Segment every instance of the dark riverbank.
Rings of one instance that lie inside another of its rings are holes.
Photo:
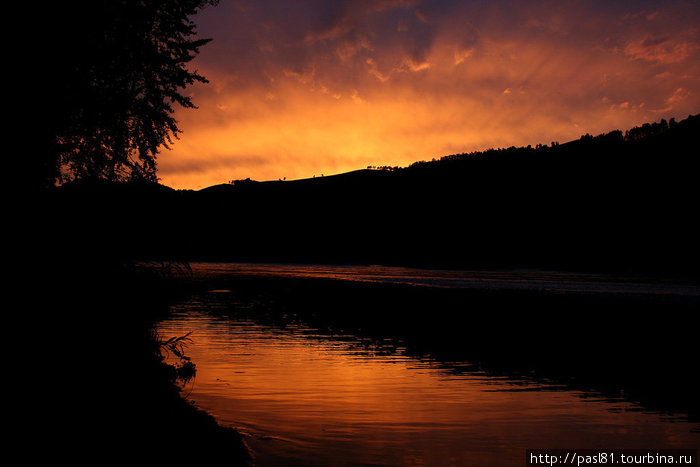
[[[603,394],[611,398],[629,400],[649,409],[684,414],[694,420],[698,419],[695,337],[688,323],[700,306],[697,296],[669,295],[634,295],[603,293],[560,293],[544,291],[465,290],[328,280],[269,277],[229,277],[207,278],[205,288],[230,290],[231,306],[225,313],[240,314],[252,310],[250,318],[278,326],[301,322],[329,334],[349,334],[382,340],[397,339],[414,355],[431,357],[451,369],[450,362],[473,362],[476,367],[491,374],[554,382],[569,388]]]
[[[623,139],[621,131],[541,148],[512,148],[451,156],[394,170],[360,170],[338,175],[293,181],[241,182],[215,186],[196,191],[172,189],[162,185],[138,183],[74,182],[48,191],[41,201],[49,222],[61,226],[56,239],[59,243],[79,236],[84,246],[96,241],[98,249],[106,247],[123,257],[237,262],[375,264],[461,269],[530,269],[618,273],[698,280],[700,252],[694,221],[698,198],[696,178],[699,162],[693,151],[700,126],[700,116],[692,116],[674,125],[649,126],[648,136]]]
[[[152,332],[154,322],[167,314],[168,305],[187,295],[193,285],[175,279],[164,269],[139,269],[104,258],[72,257],[64,262],[54,255],[53,262],[43,261],[30,270],[33,290],[28,291],[24,325],[31,337],[25,345],[32,358],[26,362],[25,396],[29,401],[30,434],[43,454],[54,460],[63,459],[79,465],[100,464],[106,461],[121,463],[145,462],[154,465],[165,465],[184,462],[194,465],[246,465],[249,456],[241,437],[235,430],[221,426],[208,414],[194,407],[183,398],[176,383],[177,371],[162,360],[158,339]]]
[[[195,294],[217,289],[231,290],[231,314],[251,307],[257,319],[279,325],[301,321],[330,335],[351,334],[382,340],[399,339],[412,355],[430,357],[451,371],[460,371],[450,363],[468,361],[489,374],[554,382],[568,387],[640,403],[644,408],[689,415],[689,419],[698,420],[695,337],[687,322],[698,309],[698,297],[686,296],[555,293],[542,291],[464,290],[312,279],[213,276],[202,278],[185,274],[154,274],[158,269],[134,270],[103,260],[82,260],[68,264],[57,261],[34,272],[31,283],[40,285],[30,296],[32,313],[26,316],[40,328],[33,338],[42,354],[35,388],[38,414],[51,420],[57,433],[50,438],[51,455],[81,461],[101,458],[108,452],[119,460],[146,459],[161,464],[185,460],[202,465],[221,463],[240,465],[247,456],[239,435],[217,425],[213,418],[185,403],[173,382],[174,375],[157,356],[157,347],[150,333],[154,323],[167,315],[169,305]]]

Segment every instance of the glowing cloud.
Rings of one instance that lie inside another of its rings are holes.
[[[214,38],[195,61],[197,69],[211,80],[211,84],[193,87],[193,98],[199,109],[176,114],[184,133],[171,151],[162,152],[158,171],[164,183],[177,188],[199,188],[239,178],[268,179],[308,177],[362,168],[371,165],[401,165],[438,156],[493,147],[566,141],[586,132],[598,133],[698,112],[700,76],[700,9],[684,1],[654,2],[606,2],[595,0],[564,5],[548,1],[522,2],[496,0],[488,2],[434,1],[339,1],[305,0],[296,2],[243,0],[223,2],[196,17],[201,36]]]

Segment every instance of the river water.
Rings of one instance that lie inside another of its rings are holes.
[[[260,318],[254,305],[238,303],[233,291],[217,288],[172,307],[169,318],[158,324],[157,331],[162,339],[191,333],[186,353],[197,366],[196,378],[183,387],[183,395],[214,416],[223,424],[235,427],[244,434],[257,466],[297,465],[340,466],[370,465],[375,466],[495,466],[524,465],[526,449],[699,448],[700,426],[683,416],[649,411],[622,399],[569,389],[552,383],[488,374],[475,369],[469,362],[445,362],[409,354],[401,341],[321,332],[299,321],[272,321]],[[604,290],[623,287],[643,294],[650,289],[631,280],[605,282],[594,276],[562,276],[551,273],[463,273],[411,270],[401,268],[206,264],[195,264],[192,269],[201,276],[228,274],[293,277],[330,277],[340,280],[399,282],[440,287],[558,287]],[[657,284],[657,293],[697,293],[694,287]]]

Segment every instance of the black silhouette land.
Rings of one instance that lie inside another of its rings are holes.
[[[43,220],[56,228],[54,240],[73,255],[83,253],[88,264],[133,264],[139,261],[212,261],[377,264],[476,270],[538,269],[632,277],[642,282],[697,283],[699,253],[695,223],[698,163],[694,149],[700,116],[691,116],[683,120],[657,123],[559,144],[494,150],[449,156],[403,168],[365,169],[339,175],[292,181],[238,181],[197,191],[177,190],[147,182],[115,183],[83,180],[63,185],[42,194]],[[323,320],[354,320],[359,328],[412,334],[417,346],[427,345],[433,351],[480,359],[503,368],[551,370],[577,382],[592,379],[601,387],[628,383],[628,390],[651,403],[696,412],[694,374],[686,366],[694,364],[692,332],[686,324],[697,311],[697,297],[631,296],[510,292],[433,292],[410,290],[387,294],[371,290],[341,294],[351,298]],[[302,294],[304,286],[294,287],[295,309],[313,310],[330,302],[339,284],[326,284]],[[441,318],[427,322],[421,318],[431,303],[441,303]],[[465,316],[455,310],[467,304],[483,311]],[[372,310],[373,319],[363,322],[359,309]],[[575,325],[576,339],[560,330]],[[512,353],[511,348],[521,348],[526,339],[526,351]],[[498,330],[498,340],[484,329]],[[401,310],[399,318],[388,310]]]
[[[175,139],[180,131],[172,114],[174,107],[195,107],[185,90],[191,84],[207,80],[187,66],[209,39],[198,39],[193,18],[202,8],[216,5],[217,0],[171,0],[152,2],[71,0],[17,8],[16,18],[30,18],[32,40],[23,41],[24,80],[28,89],[21,129],[14,140],[23,143],[21,198],[11,203],[22,215],[11,223],[20,235],[9,247],[21,257],[14,276],[21,305],[11,316],[20,320],[11,337],[20,337],[12,361],[18,355],[20,371],[12,376],[22,418],[16,428],[28,443],[20,454],[25,462],[83,465],[126,464],[163,465],[181,463],[241,465],[249,456],[240,436],[182,399],[176,381],[191,378],[193,366],[185,357],[176,365],[166,365],[161,356],[166,349],[177,352],[185,340],[164,342],[152,333],[153,324],[178,294],[166,271],[150,268],[141,274],[134,264],[140,255],[129,252],[135,243],[158,244],[153,231],[139,227],[139,218],[158,206],[149,206],[148,183],[154,183],[156,153]],[[144,185],[124,185],[130,199],[103,199],[81,206],[92,194],[81,189],[71,202],[63,196],[86,181],[139,182]]]
[[[375,263],[432,267],[475,268],[545,268],[574,271],[621,272],[693,280],[697,278],[698,243],[695,229],[698,159],[694,151],[700,116],[691,116],[684,120],[646,124],[623,133],[618,130],[594,137],[588,134],[568,143],[494,150],[449,156],[400,168],[365,169],[338,175],[299,180],[261,182],[240,180],[199,190],[176,190],[154,183],[111,183],[83,180],[52,189],[45,203],[57,203],[52,210],[62,215],[55,221],[68,227],[76,225],[94,230],[94,238],[107,234],[121,239],[112,243],[114,251],[144,259],[180,258],[190,260],[352,263]],[[129,208],[116,216],[121,206]]]
[[[33,356],[23,369],[31,434],[51,456],[80,463],[141,460],[162,465],[178,462],[243,464],[248,456],[240,435],[184,401],[176,381],[193,376],[191,361],[167,366],[161,357],[164,348],[184,341],[164,343],[152,334],[153,325],[176,302],[194,291],[225,285],[243,302],[269,301],[275,313],[295,316],[323,330],[338,328],[375,337],[394,336],[406,339],[412,351],[446,361],[468,359],[491,373],[557,379],[565,384],[628,397],[649,407],[698,417],[696,332],[691,323],[698,312],[698,295],[553,293],[545,291],[459,290],[277,278],[196,278],[187,273],[188,261],[214,261],[391,265],[464,270],[549,270],[593,274],[602,279],[698,285],[700,252],[697,225],[700,115],[655,123],[568,142],[453,155],[403,168],[386,167],[302,180],[261,182],[241,180],[196,191],[171,189],[156,182],[155,153],[180,133],[171,115],[173,105],[194,107],[182,90],[205,78],[185,67],[207,41],[195,38],[194,24],[188,19],[209,1],[176,0],[160,3],[70,2],[47,12],[45,63],[55,71],[44,90],[48,111],[36,125],[36,139],[29,156],[32,182],[22,206],[31,217],[23,226],[26,260],[19,274],[24,279],[27,308],[22,313],[29,335],[20,351]]]

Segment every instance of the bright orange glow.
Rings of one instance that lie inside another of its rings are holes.
[[[320,336],[302,325],[293,324],[274,330],[249,319],[236,319],[196,312],[202,304],[198,300],[178,306],[178,314],[158,325],[163,340],[192,331],[192,342],[185,351],[197,365],[196,380],[185,385],[183,393],[222,422],[242,430],[260,465],[287,465],[291,459],[301,465],[332,465],[338,458],[350,465],[473,465],[496,466],[510,465],[532,446],[543,445],[553,448],[588,445],[603,449],[659,444],[680,448],[696,444],[699,436],[685,423],[662,423],[658,414],[641,412],[628,403],[607,401],[592,394],[582,400],[583,393],[572,391],[542,391],[542,386],[532,382],[523,385],[508,379],[454,371],[395,352],[383,353],[381,347],[360,345],[352,336]]]
[[[470,7],[463,2],[445,2],[441,11],[417,1],[355,2],[312,22],[299,12],[247,2],[229,2],[203,11],[197,19],[202,36],[214,39],[193,63],[212,83],[192,88],[194,100],[200,109],[177,112],[183,134],[170,151],[162,151],[158,170],[164,184],[177,188],[201,188],[239,178],[268,179],[293,179],[348,171],[372,165],[404,166],[413,162],[455,153],[498,147],[567,141],[587,132],[596,134],[671,117],[682,118],[700,109],[700,54],[699,9],[683,2],[667,2],[653,11],[646,2],[579,2],[576,7],[553,6],[551,2],[490,2],[483,8]],[[310,0],[307,8],[323,9]]]

